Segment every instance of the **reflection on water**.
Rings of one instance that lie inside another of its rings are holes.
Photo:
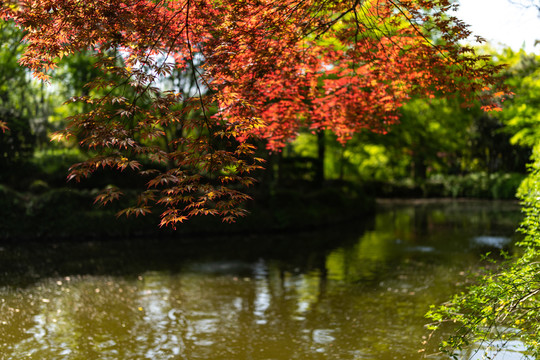
[[[220,239],[188,239],[17,245],[4,245],[0,254],[0,359],[341,359],[418,359],[425,333],[423,316],[430,304],[445,300],[466,282],[468,272],[475,269],[483,252],[503,248],[509,250],[519,218],[519,208],[508,203],[448,202],[397,205],[385,203],[372,221],[302,234]],[[434,343],[428,352],[437,351]]]

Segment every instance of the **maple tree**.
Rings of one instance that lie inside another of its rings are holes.
[[[412,94],[433,97],[442,94],[459,94],[465,103],[481,98],[486,110],[498,109],[493,94],[486,90],[496,83],[497,66],[490,63],[487,56],[476,54],[473,48],[458,43],[471,34],[465,24],[449,13],[456,5],[447,0],[347,0],[100,0],[89,2],[81,0],[9,0],[2,3],[0,13],[4,21],[12,21],[25,30],[26,51],[19,62],[33,71],[34,76],[47,82],[60,58],[89,51],[96,60],[96,69],[103,75],[87,83],[85,93],[69,101],[84,104],[83,111],[71,117],[65,130],[55,134],[55,139],[75,138],[95,156],[72,167],[69,178],[79,180],[104,167],[130,169],[147,178],[149,188],[140,194],[136,205],[123,211],[127,214],[144,215],[156,204],[163,208],[161,225],[174,225],[196,215],[209,214],[231,221],[246,212],[238,205],[250,197],[241,190],[253,183],[252,173],[264,164],[254,156],[255,140],[264,139],[269,150],[278,151],[302,129],[314,131],[332,130],[343,143],[362,128],[385,132],[389,125],[398,121],[398,109]],[[190,81],[191,87],[167,87],[165,80],[172,72]],[[119,189],[108,187],[96,200],[103,204],[122,196]]]

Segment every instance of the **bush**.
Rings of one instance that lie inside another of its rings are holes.
[[[493,358],[509,344],[521,343],[527,350],[524,354],[537,359],[540,355],[540,272],[540,190],[540,148],[537,148],[531,174],[522,182],[520,176],[513,174],[491,177],[493,196],[509,196],[517,184],[521,183],[518,194],[523,203],[525,216],[520,229],[526,238],[517,244],[521,248],[521,253],[514,258],[509,258],[502,264],[497,264],[496,271],[488,270],[478,278],[476,284],[468,288],[466,292],[456,295],[448,302],[439,307],[433,306],[427,316],[435,322],[428,327],[435,332],[446,323],[454,323],[457,329],[455,334],[440,344],[440,350],[457,359],[465,348],[473,348],[485,353],[485,358]]]
[[[519,186],[525,177],[525,175],[516,173],[496,173],[490,174],[483,172],[477,172],[464,175],[437,175],[433,176],[421,183],[416,183],[411,179],[407,179],[385,182],[370,182],[365,185],[370,193],[378,197],[396,197],[400,198],[423,197],[479,198],[484,199],[516,199],[516,193]]]
[[[424,189],[424,195],[429,197],[438,196],[457,198],[461,197],[491,199],[516,199],[516,193],[521,183],[526,176],[522,174],[512,173],[496,173],[490,174],[482,172],[463,175],[440,175],[434,176],[427,180],[423,187]]]

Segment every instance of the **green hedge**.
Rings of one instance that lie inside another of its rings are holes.
[[[411,179],[405,179],[397,181],[381,182],[374,182],[367,184],[372,193],[379,197],[429,197],[471,198],[490,199],[516,199],[516,193],[521,183],[527,175],[516,173],[494,173],[490,174],[482,172],[463,175],[437,175],[423,181],[416,182]]]
[[[494,173],[490,174],[483,172],[464,175],[454,175],[436,176],[428,180],[423,186],[425,195],[430,196],[439,193],[444,197],[451,197],[456,198],[460,197],[494,199],[515,199],[517,190],[526,175],[515,173]]]

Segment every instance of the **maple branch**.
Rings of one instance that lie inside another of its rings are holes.
[[[455,64],[459,66],[460,64],[455,60],[451,58],[450,58],[441,51],[439,47],[433,43],[431,39],[430,39],[419,29],[418,25],[413,19],[413,17],[409,17],[397,3],[393,0],[388,0],[403,16],[409,23],[413,28],[418,35],[419,35],[433,48],[443,57]]]
[[[187,0],[186,15],[185,26],[186,34],[186,38],[189,54],[190,55],[189,60],[191,64],[193,71],[193,79],[197,88],[200,103],[203,114],[204,119],[208,129],[211,130],[211,128],[202,97],[202,92],[196,76],[200,74],[197,69],[195,64],[194,59],[189,32],[189,17],[191,0]]]
[[[174,19],[180,14],[184,7],[182,7],[175,12],[168,18],[167,22],[163,25],[156,23],[153,27],[152,34],[159,27],[161,30],[159,34],[155,39],[152,45],[146,49],[145,59],[140,63],[146,64],[150,64],[151,60],[152,53],[157,47],[161,40],[165,34],[165,30]],[[142,91],[138,91],[130,106],[129,111],[131,114],[130,118],[134,119],[135,115],[135,108],[137,103],[142,96],[147,93],[151,86],[154,80],[148,82],[144,89]],[[172,40],[167,52],[166,52],[164,61],[154,70],[159,74],[162,71],[166,63],[166,59],[170,56],[173,50],[173,45],[178,40],[181,35],[183,29],[182,28]],[[126,80],[124,84],[130,81],[130,79],[134,76],[132,72]],[[157,2],[154,7],[155,10],[160,3]]]
[[[326,23],[319,26],[313,29],[305,35],[307,36],[320,30],[323,29],[321,32],[316,35],[316,39],[327,32],[333,26],[348,14],[351,12],[355,11],[356,7],[359,5],[362,0],[355,0],[353,5],[335,18],[331,20]]]

